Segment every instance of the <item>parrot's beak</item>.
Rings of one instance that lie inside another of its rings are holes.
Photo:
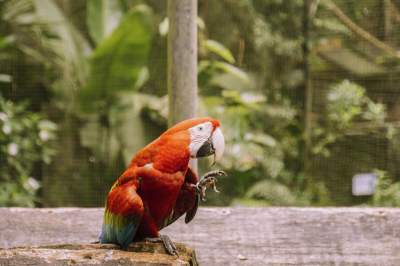
[[[224,141],[224,137],[220,128],[216,128],[213,133],[208,140],[204,142],[197,152],[196,157],[197,158],[209,156],[214,154],[214,163],[222,157],[224,150],[225,143]]]
[[[196,154],[196,158],[204,157],[209,156],[213,154],[215,154],[215,150],[212,143],[212,139],[210,137],[208,140],[204,142],[197,152]]]
[[[224,137],[220,128],[216,128],[211,137],[212,143],[213,148],[214,146],[215,154],[214,152],[215,157],[215,161],[217,161],[221,159],[224,151],[225,143]]]

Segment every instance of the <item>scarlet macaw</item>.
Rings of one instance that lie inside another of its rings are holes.
[[[177,249],[167,236],[159,235],[159,230],[170,224],[186,213],[185,222],[190,222],[196,213],[199,202],[204,196],[205,189],[210,186],[215,186],[215,177],[226,174],[221,171],[213,171],[203,176],[200,180],[196,174],[189,166],[189,159],[213,155],[215,160],[221,159],[224,148],[224,139],[218,120],[208,117],[185,120],[177,124],[165,132],[155,140],[139,151],[133,158],[129,166],[112,186],[107,198],[100,241],[102,243],[117,243],[125,250],[134,240],[148,239],[161,240],[170,254],[177,254]]]

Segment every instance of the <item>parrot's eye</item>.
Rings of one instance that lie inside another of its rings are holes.
[[[200,130],[198,131],[202,131],[203,129],[203,127],[201,125],[198,129]]]

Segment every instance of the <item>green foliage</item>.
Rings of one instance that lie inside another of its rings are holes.
[[[90,35],[96,43],[100,43],[103,39],[105,35],[105,29],[107,21],[107,5],[108,1],[106,0],[88,0],[87,3],[88,14],[87,17],[87,23]]]
[[[33,176],[35,163],[42,162],[49,164],[55,152],[51,146],[51,142],[55,139],[56,124],[44,119],[38,114],[27,112],[25,104],[16,104],[0,98],[0,199],[0,206],[22,206],[33,207],[37,199],[36,193],[40,185],[39,181]]]
[[[130,161],[133,151],[137,150],[146,144],[152,134],[141,134],[144,126],[140,119],[138,111],[147,98],[137,94],[137,90],[143,86],[149,76],[148,69],[148,59],[154,32],[153,26],[154,22],[153,13],[146,5],[137,5],[131,8],[120,3],[104,1],[102,5],[106,5],[107,12],[112,14],[104,14],[88,13],[88,20],[114,20],[119,18],[118,12],[122,12],[120,20],[108,34],[105,28],[105,35],[97,44],[89,58],[90,68],[86,85],[79,90],[80,101],[80,109],[85,112],[79,115],[83,122],[83,126],[79,129],[80,145],[89,150],[94,161],[93,165],[98,169],[108,169],[102,171],[101,176],[112,182],[124,166]],[[93,26],[87,25],[95,31],[96,21]],[[96,15],[104,16],[96,19]],[[136,139],[131,137],[137,135]]]
[[[379,123],[384,121],[385,115],[385,109],[384,105],[374,102],[366,96],[366,90],[358,84],[345,80],[337,84],[333,85],[327,97],[328,104],[327,106],[328,118],[331,123],[336,125],[339,129],[345,129],[350,127],[354,119],[361,117],[361,118]]]
[[[0,68],[0,73],[10,77],[11,82],[0,84],[3,94],[7,99],[12,93],[13,99],[22,99],[33,98],[30,104],[41,105],[47,97],[40,97],[51,89],[55,106],[69,113],[75,107],[75,93],[77,89],[84,81],[86,70],[85,53],[90,49],[87,41],[54,1],[44,0],[9,0],[0,2],[0,36],[3,36],[0,47],[0,57],[2,61]]]
[[[222,120],[227,146],[221,166],[235,176],[233,184],[224,181],[223,186],[227,186],[231,194],[231,203],[238,204],[258,203],[263,205],[274,204],[287,204],[301,198],[290,192],[286,202],[283,195],[273,203],[266,199],[255,199],[252,194],[245,194],[254,186],[260,191],[272,184],[288,190],[296,174],[285,167],[287,158],[298,155],[297,151],[298,139],[289,132],[295,124],[296,111],[289,101],[284,99],[276,93],[272,94],[270,87],[262,87],[264,75],[270,72],[270,68],[262,73],[252,72],[234,64],[237,60],[232,60],[223,54],[232,54],[226,46],[221,44],[209,46],[216,41],[207,39],[205,28],[200,33],[199,85],[203,96],[202,101],[205,112]],[[270,57],[277,51],[272,51],[278,43],[274,44],[268,43],[272,38],[262,39],[264,35],[256,36],[258,45],[255,49],[260,52],[258,60],[273,64]],[[245,21],[256,19],[255,24],[260,23],[259,16],[252,17],[244,13],[237,16],[248,16]],[[247,40],[246,45],[254,45],[254,40]],[[279,45],[285,45],[281,37]],[[284,56],[284,51],[279,51],[280,56]],[[272,52],[266,55],[262,50]],[[255,12],[250,7],[249,12]],[[232,197],[237,197],[233,202]],[[266,193],[271,190],[267,188]],[[292,82],[292,86],[297,83]]]
[[[117,92],[135,89],[141,86],[146,79],[148,74],[147,65],[148,56],[152,34],[152,15],[150,10],[145,6],[138,6],[127,13],[118,26],[109,37],[103,40],[94,51],[90,59],[90,74],[87,82],[87,86],[81,91],[82,101],[82,105],[85,109],[96,110],[99,108],[107,108],[115,96]]]
[[[290,190],[287,186],[280,184],[275,181],[267,180],[263,180],[250,187],[245,196],[245,198],[259,201],[263,202],[267,205],[274,206],[287,206],[300,205],[300,203],[296,197]]]
[[[383,104],[373,102],[366,94],[365,88],[353,82],[345,80],[336,84],[332,85],[330,90],[327,95],[327,102],[326,113],[320,120],[314,133],[314,142],[313,153],[329,156],[329,146],[344,136],[351,130],[356,130],[356,122],[367,121],[371,124],[383,124],[386,115],[385,108]],[[364,134],[368,134],[368,131],[361,133]]]
[[[375,206],[394,207],[400,207],[400,182],[393,182],[393,179],[389,177],[388,173],[386,171],[375,169],[375,173],[377,177],[377,182],[374,194],[371,201],[371,205]]]
[[[296,155],[296,140],[292,139],[288,131],[296,112],[289,106],[280,106],[268,104],[264,95],[254,92],[240,92],[236,90],[224,89],[220,97],[203,97],[208,113],[222,120],[227,146],[221,165],[235,176],[235,189],[239,192],[236,196],[240,198],[232,204],[241,204],[256,203],[250,200],[257,200],[259,204],[270,205],[290,205],[297,201],[303,201],[297,195],[290,192],[286,194],[283,192],[289,190],[287,186],[293,181],[293,173],[285,169],[285,161],[288,156]],[[275,185],[282,194],[274,194],[270,197],[276,197],[276,201],[272,202],[270,198],[259,198],[255,195],[265,189],[266,194],[270,193],[269,184]]]
[[[217,40],[208,39],[207,30],[203,20],[199,18],[198,21],[201,22],[199,28],[199,56],[200,58],[198,66],[198,81],[201,93],[204,95],[216,95],[217,90],[220,94],[222,89],[228,89],[245,90],[254,87],[250,78],[247,72],[235,65],[236,61],[230,49]]]
[[[232,51],[241,67],[240,71],[245,73],[249,82],[245,83],[233,75],[227,75],[216,68],[213,64],[214,57],[207,56],[200,64],[199,84],[203,92],[210,96],[205,98],[206,109],[213,115],[222,119],[228,144],[222,165],[233,172],[238,177],[233,180],[239,192],[235,195],[247,201],[245,192],[259,183],[263,184],[267,181],[276,182],[291,189],[295,196],[304,194],[296,200],[306,198],[313,204],[332,204],[335,199],[331,197],[323,181],[309,182],[310,177],[303,174],[302,147],[302,130],[303,95],[299,92],[303,91],[303,21],[303,1],[292,1],[289,6],[286,1],[237,1],[228,3],[216,1],[208,4],[206,25],[208,33]],[[322,84],[316,82],[315,92],[319,93],[325,85],[331,88],[326,98],[314,98],[314,104],[324,106],[320,112],[315,110],[312,132],[312,151],[315,156],[321,154],[328,156],[335,143],[348,134],[369,134],[375,130],[373,125],[382,126],[386,112],[383,104],[376,103],[369,98],[364,88],[352,82],[331,79]],[[318,45],[338,36],[348,39],[352,32],[335,18],[326,15],[315,0],[310,15],[312,30],[307,44],[311,50],[311,55],[316,57]],[[247,95],[264,100],[254,103],[246,103]],[[240,41],[245,45],[243,60],[241,55]],[[359,129],[359,122],[364,122],[369,128]],[[226,26],[222,31],[218,26],[222,20]],[[316,64],[312,61],[312,72]],[[314,76],[318,81],[318,72]]]
[[[328,104],[327,107],[328,117],[331,122],[337,124],[338,129],[344,128],[348,128],[352,121],[356,117],[362,113],[362,106],[365,94],[365,89],[358,85],[347,80],[340,83],[333,86],[327,97]]]
[[[389,61],[363,41],[357,40],[352,32],[318,1],[311,1],[310,19],[311,31],[308,39],[304,40],[303,17],[303,0],[284,1],[280,0],[238,0],[234,1],[200,1],[198,22],[199,52],[198,78],[201,108],[201,115],[212,115],[222,120],[227,146],[225,156],[220,164],[231,176],[220,181],[223,193],[209,199],[212,204],[300,205],[305,204],[328,205],[339,201],[327,190],[328,174],[322,174],[317,181],[304,171],[303,150],[304,70],[303,46],[305,41],[310,50],[311,75],[315,94],[324,96],[314,98],[314,105],[322,106],[321,110],[313,109],[312,142],[313,155],[329,156],[339,142],[349,135],[365,136],[378,133],[377,129],[387,125],[385,104],[374,102],[370,90],[378,76],[367,79],[348,75],[342,65],[331,65],[323,55],[325,51],[346,52],[377,64],[383,76]],[[99,204],[104,198],[92,200],[99,191],[106,190],[136,150],[155,138],[166,126],[167,107],[166,90],[166,35],[168,31],[165,4],[157,1],[112,0],[64,1],[38,0],[0,0],[0,89],[6,99],[18,101],[29,99],[31,104],[22,112],[30,117],[29,109],[38,113],[47,113],[56,118],[60,131],[58,159],[62,166],[54,166],[51,177],[45,176],[43,183],[56,188],[50,191],[53,204],[66,204],[67,197],[79,195],[81,205]],[[381,11],[375,1],[335,1],[351,19],[374,35],[383,25],[377,15]],[[380,188],[374,200],[375,205],[396,205],[397,182]],[[397,28],[394,24],[385,39],[389,45],[396,45]],[[23,191],[25,182],[6,182],[7,191]],[[393,59],[387,72],[392,77],[397,73],[398,61]],[[360,81],[365,88],[353,82],[343,80],[348,76]],[[36,161],[48,160],[39,152],[35,152]],[[3,201],[14,198],[8,192],[0,195]],[[15,200],[12,204],[27,205],[23,200]],[[325,78],[330,73],[338,72],[338,76]],[[154,30],[153,25],[159,25],[159,34]],[[392,144],[391,152],[397,149],[398,144]],[[57,194],[61,189],[65,192],[62,198]],[[0,164],[0,174],[7,173]],[[324,88],[330,88],[325,98]],[[33,174],[27,173],[24,180]]]
[[[231,52],[225,47],[220,43],[216,41],[212,40],[205,40],[204,45],[206,50],[215,54],[219,56],[231,64],[235,63],[235,60]]]
[[[104,39],[110,35],[113,31],[120,23],[123,16],[129,9],[129,0],[121,0],[117,1],[109,0],[88,0],[86,6],[87,10],[86,15],[86,24],[90,35],[96,45],[100,44]]]

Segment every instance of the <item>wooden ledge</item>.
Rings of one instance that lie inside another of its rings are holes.
[[[161,243],[139,242],[131,244],[127,251],[120,250],[116,245],[108,244],[66,244],[52,245],[33,247],[20,247],[8,249],[0,249],[0,266],[14,265],[25,266],[31,265],[40,266],[57,266],[72,265],[76,266],[91,265],[123,266],[128,265],[166,265],[197,265],[195,251],[182,244],[176,243],[179,253],[179,257],[168,255]]]
[[[197,259],[200,265],[212,266],[241,265],[251,266],[266,265],[294,265],[298,266],[319,265],[367,266],[371,265],[400,266],[400,208],[248,208],[236,207],[234,208],[199,208],[195,218],[191,223],[186,224],[180,219],[160,232],[169,236],[172,241],[182,243],[196,250]],[[103,208],[54,208],[44,209],[0,208],[0,248],[14,248],[20,246],[42,246],[37,252],[45,252],[43,245],[50,245],[66,243],[79,247],[81,243],[91,243],[98,238],[103,218]],[[118,254],[126,252],[109,249],[99,249],[96,254]],[[178,264],[169,260],[165,265]],[[70,247],[65,252],[72,252]],[[9,252],[2,250],[3,254]]]

